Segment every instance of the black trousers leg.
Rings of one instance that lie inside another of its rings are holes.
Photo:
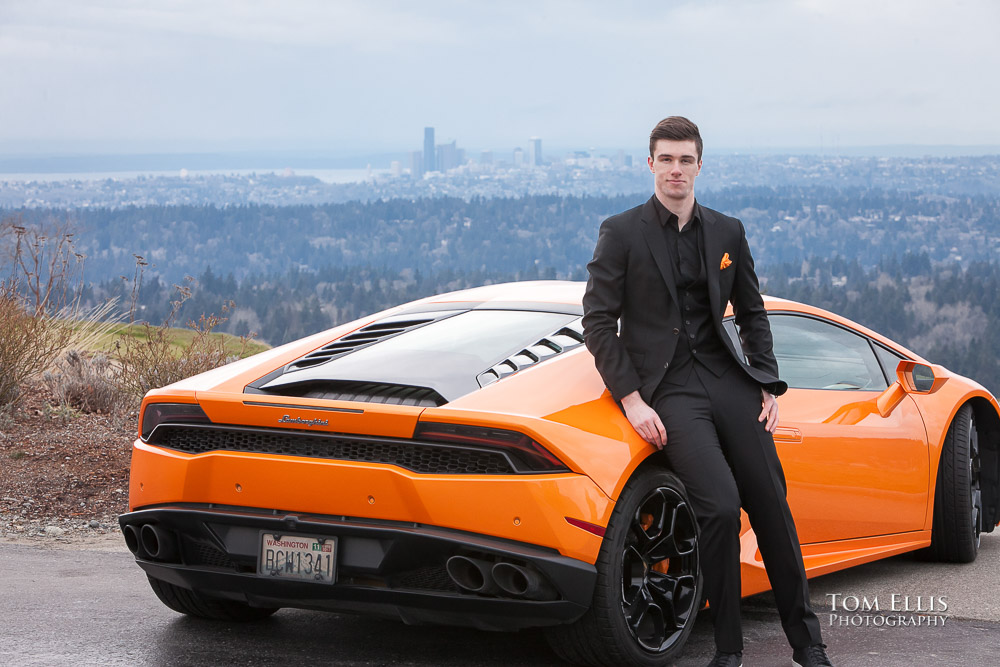
[[[771,436],[757,420],[761,409],[760,386],[735,367],[719,378],[697,364],[684,388],[663,384],[654,395],[653,405],[663,420],[669,437],[665,451],[672,466],[688,488],[702,534],[701,549],[706,590],[713,611],[717,649],[729,652],[743,650],[739,613],[740,593],[739,554],[739,507],[742,502],[754,530],[789,643],[796,649],[822,641],[819,622],[809,605],[808,589],[794,522],[785,497],[785,481]]]
[[[688,383],[682,386],[662,383],[653,395],[652,405],[663,421],[667,435],[667,443],[664,449],[671,467],[685,485],[689,499],[698,521],[700,533],[699,548],[703,579],[713,621],[717,649],[724,652],[742,651],[743,645],[740,613],[741,583],[739,559],[740,499],[737,486],[720,444],[712,416],[711,400],[693,371]]]
[[[760,385],[734,367],[722,377],[717,377],[699,366],[696,371],[709,394],[724,398],[713,402],[713,417],[723,448],[732,468],[742,503],[754,531],[786,636],[792,648],[802,648],[822,641],[819,621],[810,607],[808,585],[794,522],[786,497],[786,483],[772,436],[757,419],[761,410]]]

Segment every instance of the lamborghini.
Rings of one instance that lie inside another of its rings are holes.
[[[579,664],[664,665],[680,652],[704,603],[696,519],[664,455],[638,437],[605,387],[582,340],[582,282],[542,281],[493,285],[427,298],[383,311],[146,394],[132,454],[128,512],[119,518],[125,541],[158,598],[172,610],[200,618],[259,620],[284,607],[380,615],[415,624],[453,624],[495,630],[541,627],[561,658]],[[809,577],[909,551],[946,561],[968,562],[976,558],[980,536],[1000,523],[1000,405],[986,389],[843,317],[803,304],[765,296],[780,373],[791,389],[779,398],[780,420],[775,436]],[[770,588],[752,530],[743,514],[741,564],[744,596]],[[740,351],[739,332],[729,316],[724,331]]]

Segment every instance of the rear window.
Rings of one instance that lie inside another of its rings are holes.
[[[452,317],[448,317],[404,333],[351,354],[352,361],[362,363],[368,361],[375,363],[387,356],[395,357],[407,353],[422,357],[429,353],[437,353],[443,360],[461,358],[468,363],[467,369],[472,372],[478,372],[548,335],[576,319],[575,315],[556,313],[508,310],[471,310]]]

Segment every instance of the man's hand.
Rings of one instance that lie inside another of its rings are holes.
[[[757,421],[761,422],[766,421],[765,429],[772,434],[775,432],[778,422],[778,405],[775,396],[770,393],[765,389],[762,388],[762,411]]]
[[[634,391],[622,399],[622,405],[629,421],[635,430],[644,440],[660,449],[666,444],[667,438],[663,424],[658,414],[643,400],[638,391]]]

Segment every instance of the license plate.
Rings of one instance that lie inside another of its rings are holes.
[[[308,536],[262,533],[258,571],[259,576],[327,583],[334,583],[336,576],[336,539]]]

